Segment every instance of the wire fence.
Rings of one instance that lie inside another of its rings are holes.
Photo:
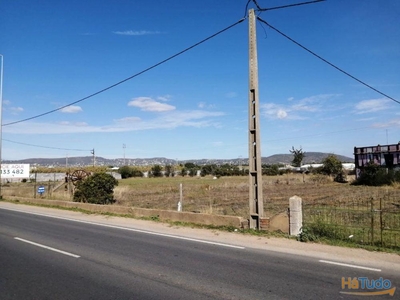
[[[316,201],[303,205],[303,228],[306,228],[316,236],[331,239],[344,241],[361,245],[368,245],[391,249],[400,250],[400,202],[394,193],[386,193],[385,195],[371,196],[367,199],[353,199],[348,201],[344,200],[327,203]]]

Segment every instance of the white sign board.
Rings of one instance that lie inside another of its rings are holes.
[[[30,173],[30,165],[28,164],[1,164],[1,177],[2,179],[13,178],[29,178]]]

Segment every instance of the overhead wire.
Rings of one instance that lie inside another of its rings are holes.
[[[261,8],[258,4],[256,0],[248,0],[246,5],[245,14],[243,18],[231,25],[206,38],[191,46],[147,68],[129,77],[85,97],[71,103],[38,115],[17,121],[4,124],[1,126],[7,126],[23,122],[41,117],[63,109],[70,106],[86,100],[117,86],[157,67],[198,46],[203,43],[228,30],[242,22],[247,18],[247,10],[250,2],[253,2],[257,8],[257,11],[261,12],[266,11],[303,5],[316,3],[326,1],[324,0],[318,0],[299,3],[269,8]],[[400,104],[400,101],[399,101],[376,89],[328,61],[312,51],[291,38],[258,16],[257,19],[297,45],[321,60],[348,76],[367,87],[384,96]],[[12,141],[11,140],[3,139],[5,141],[30,146],[53,149],[69,151],[90,151],[92,150],[76,149],[71,149],[36,145]]]
[[[13,141],[11,140],[6,139],[2,139],[2,141],[5,141],[17,144],[28,146],[36,147],[41,148],[52,149],[61,150],[70,151],[74,151],[85,152],[90,151],[93,149],[87,150],[89,149],[74,149],[64,148],[54,147],[38,145],[26,143]]]
[[[286,8],[303,5],[312,4],[320,2],[323,2],[327,0],[317,0],[305,2],[292,4],[281,6],[274,7],[268,8],[262,8],[257,4],[256,0],[253,0],[257,8],[257,10],[262,12],[265,11],[274,10],[279,9]]]
[[[255,1],[253,0],[248,0],[246,5],[245,8],[244,19],[247,15],[248,9],[248,7],[251,1]]]
[[[78,100],[68,104],[52,110],[31,117],[16,121],[3,124],[1,126],[8,126],[38,118],[61,110],[65,108],[84,101],[95,96],[100,94],[132,79],[149,71],[175,58],[209,40],[230,29],[242,22],[246,19],[246,16],[241,19],[233,24],[219,31],[187,48],[149,67],[131,76],[98,91]]]
[[[309,49],[296,41],[276,28],[266,21],[262,19],[259,17],[256,18],[261,22],[265,24],[289,40],[305,50],[311,54],[344,74],[360,83],[365,86],[385,97],[399,104],[400,104],[400,101],[399,101],[388,95],[382,92],[354,76],[340,68],[322,57]]]

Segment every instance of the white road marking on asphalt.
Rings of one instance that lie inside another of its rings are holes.
[[[14,239],[30,244],[49,250],[60,253],[65,255],[75,257],[73,258],[78,258],[81,256],[73,254],[68,252],[57,249],[51,247],[36,243],[31,241],[16,237],[14,237]]]
[[[50,215],[24,211],[7,208],[0,207],[0,209],[8,210],[41,216],[70,221],[99,226],[124,230],[136,232],[153,235],[167,237],[171,238],[184,240],[213,245],[231,248],[240,249],[245,249],[245,247],[228,244],[209,241],[191,238],[173,235],[154,232],[143,230],[126,227],[119,226],[100,223],[81,220],[69,218]]]
[[[336,265],[347,267],[361,269],[373,271],[379,272],[383,271],[380,269],[367,267],[355,265],[343,263],[330,261],[323,260],[319,260],[319,262],[324,263]]]

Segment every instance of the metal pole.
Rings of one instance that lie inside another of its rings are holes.
[[[3,56],[4,55],[0,54],[1,60],[1,69],[0,73],[1,77],[0,82],[0,199],[2,199],[2,192],[1,188],[2,182],[1,177],[1,173],[2,155],[1,157],[2,151],[2,116],[3,92]]]
[[[93,167],[95,167],[95,150],[93,147],[93,151],[92,149],[91,154],[93,154]]]
[[[123,144],[123,159],[124,167],[126,165],[125,162],[125,150],[126,146],[127,145]]]

